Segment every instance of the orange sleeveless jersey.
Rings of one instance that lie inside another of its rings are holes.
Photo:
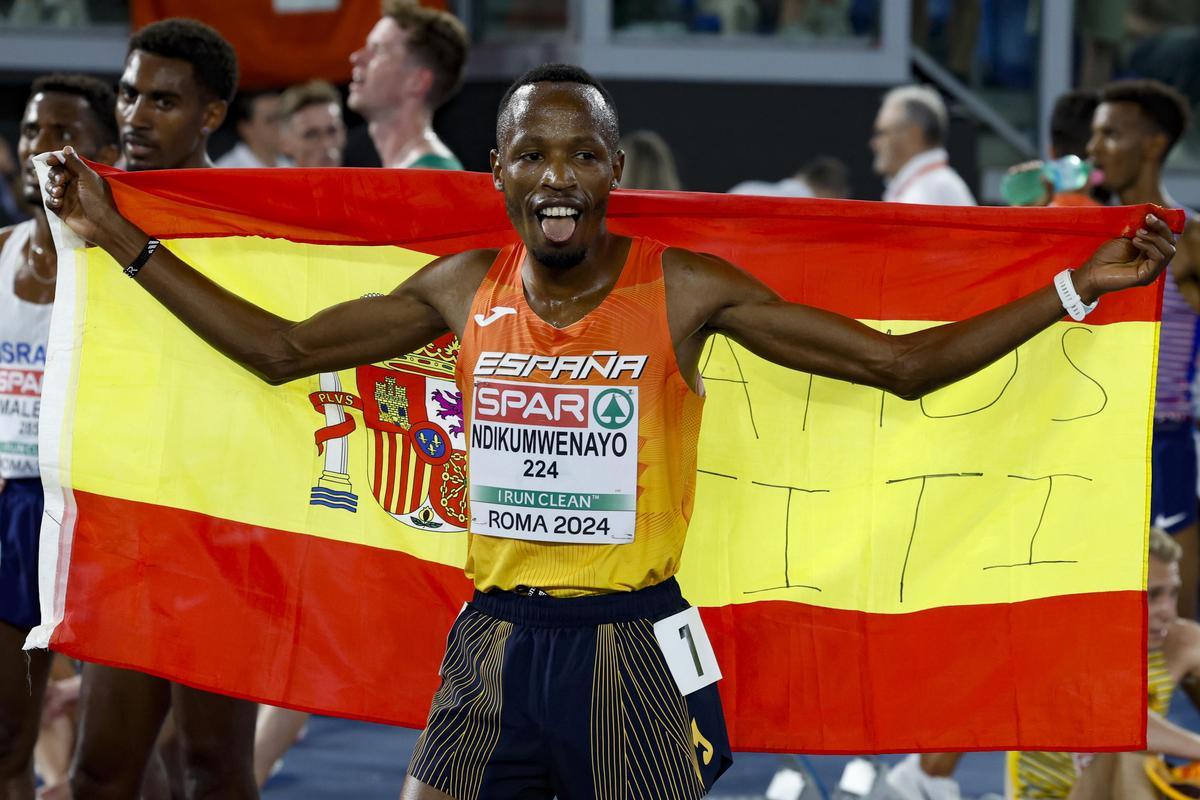
[[[525,302],[521,273],[526,251],[522,244],[501,250],[474,298],[457,365],[457,381],[463,397],[468,444],[471,518],[466,569],[478,589],[533,587],[564,597],[640,589],[661,582],[677,572],[694,498],[697,447],[703,402],[679,372],[668,327],[660,242],[634,238],[618,284],[595,310],[574,324],[558,330],[538,317]]]

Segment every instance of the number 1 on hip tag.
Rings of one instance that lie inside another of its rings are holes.
[[[690,608],[654,623],[655,636],[672,675],[682,695],[688,695],[719,680],[722,676],[697,608]]]

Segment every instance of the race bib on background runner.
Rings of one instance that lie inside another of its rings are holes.
[[[636,519],[638,459],[638,391],[636,387],[550,385],[489,379],[475,382],[470,441],[471,529],[474,533],[533,541],[606,544],[623,544],[633,541]]]

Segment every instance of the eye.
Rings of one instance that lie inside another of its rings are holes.
[[[175,100],[168,98],[158,98],[155,103],[156,107],[164,111],[171,110],[175,105]]]
[[[519,160],[530,162],[536,162],[542,160],[542,155],[537,152],[527,152],[529,153],[524,153],[519,156]]]
[[[593,161],[597,160],[597,156],[593,152],[589,151],[581,151],[575,155],[576,157],[582,159],[582,160]]]

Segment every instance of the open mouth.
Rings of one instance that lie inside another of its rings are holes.
[[[571,238],[575,231],[579,215],[579,210],[564,206],[550,206],[541,209],[536,212],[543,233],[549,241],[557,244],[566,242]]]

